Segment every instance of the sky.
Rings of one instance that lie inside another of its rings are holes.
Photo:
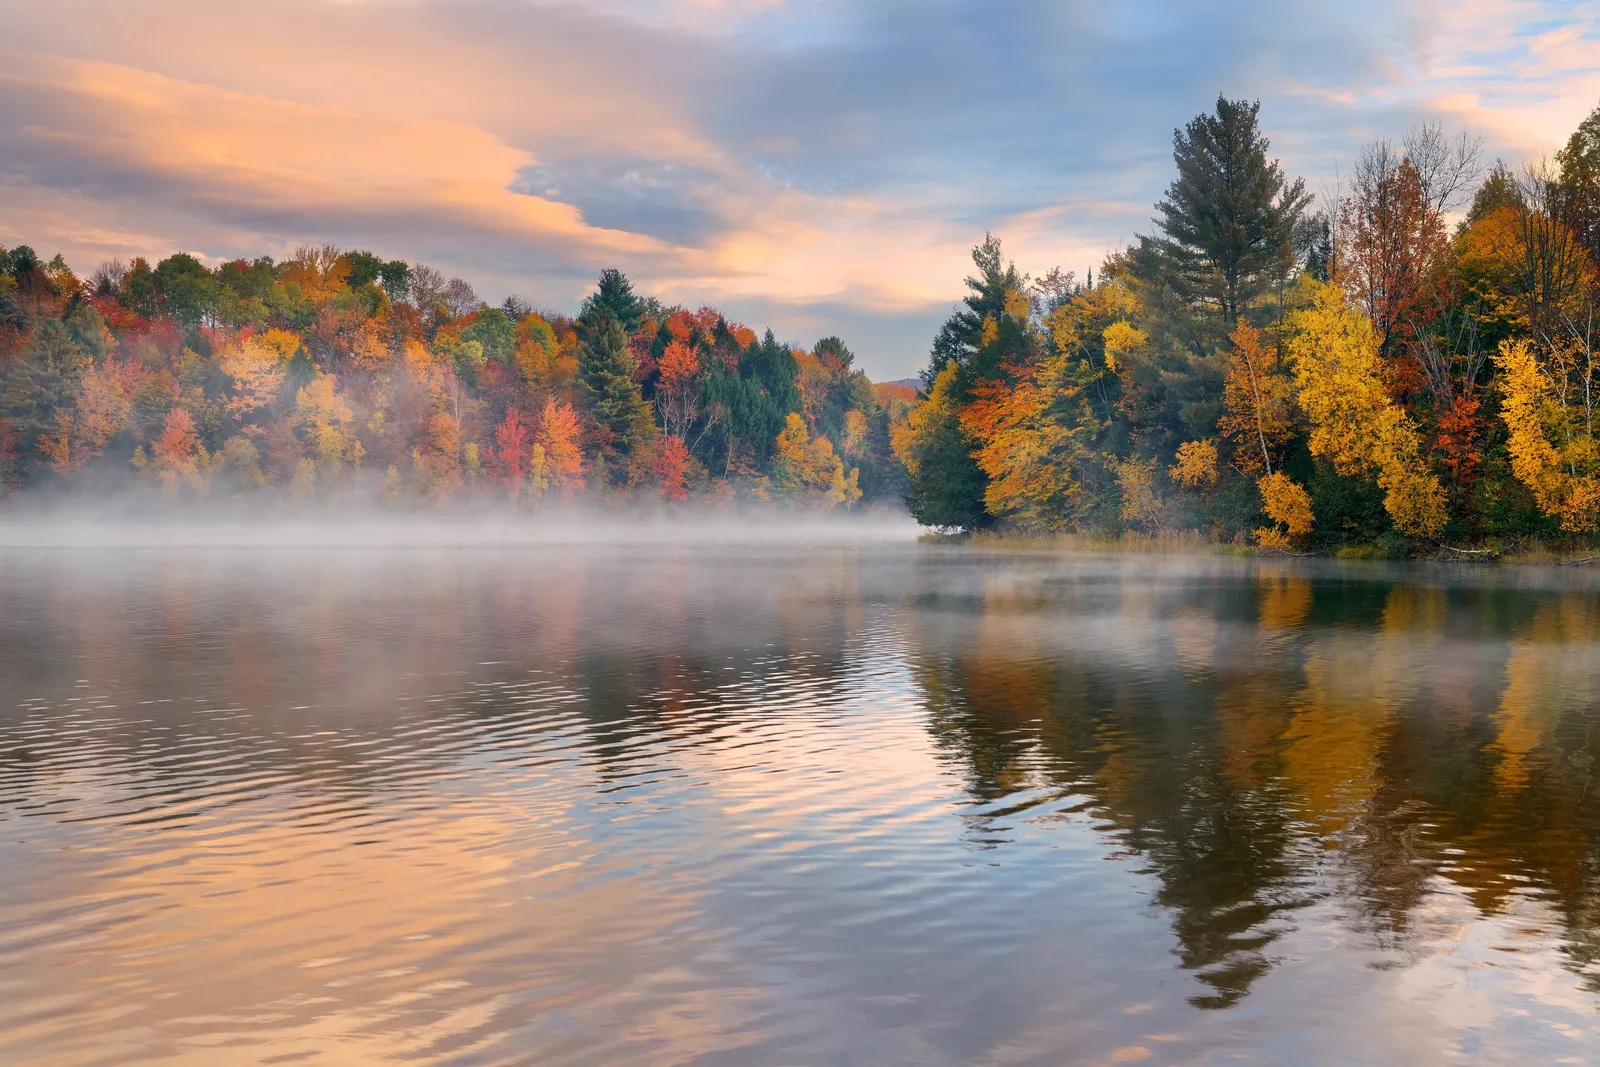
[[[1370,137],[1398,137],[1421,120],[1482,133],[1488,158],[1519,162],[1555,150],[1600,99],[1600,3],[1246,0],[1242,2],[982,0],[268,0],[0,0],[0,246],[26,243],[87,273],[105,259],[188,251],[212,262],[326,243],[422,262],[469,279],[493,303],[514,292],[537,306],[572,313],[602,267],[619,266],[643,293],[695,308],[703,303],[800,345],[838,333],[876,380],[918,373],[937,327],[961,296],[971,247],[992,230],[1025,271],[1086,270],[1151,227],[1152,206],[1170,179],[1172,131],[1224,95],[1262,100],[1261,122],[1286,170],[1323,192]]]

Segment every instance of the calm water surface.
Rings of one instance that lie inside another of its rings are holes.
[[[744,545],[710,549],[0,550],[0,1056],[4,1064],[1262,1064],[1600,1063],[1600,602],[1585,572],[986,554],[928,545]]]

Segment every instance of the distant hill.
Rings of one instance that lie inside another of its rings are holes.
[[[891,419],[896,418],[915,403],[921,384],[920,379],[903,379],[898,381],[878,383],[873,384],[874,392],[880,402],[890,409]]]

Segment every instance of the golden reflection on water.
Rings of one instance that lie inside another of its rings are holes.
[[[238,560],[153,554],[134,561],[15,555],[4,560],[4,666],[18,698],[0,711],[0,1061],[33,1063],[754,1062],[839,1060],[892,1063],[1323,1061],[1587,1062],[1600,1056],[1600,904],[1592,726],[1600,671],[1600,606],[1584,579],[1523,582],[1453,572],[1199,561],[975,557],[919,548],[717,559],[679,547],[626,556]]]

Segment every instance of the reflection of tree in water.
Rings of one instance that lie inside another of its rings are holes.
[[[1529,619],[1512,633],[1504,670],[1503,688],[1488,715],[1494,739],[1480,750],[1490,784],[1472,808],[1452,811],[1451,833],[1462,854],[1447,873],[1485,914],[1506,914],[1522,908],[1531,892],[1545,897],[1562,918],[1568,936],[1563,947],[1592,990],[1600,991],[1600,977],[1591,970],[1600,959],[1600,938],[1595,921],[1600,902],[1600,785],[1594,778],[1600,716],[1594,704],[1599,667],[1594,646],[1600,634],[1600,607],[1590,595],[1570,592],[1542,597]]]
[[[44,566],[9,590],[13,611],[0,617],[0,648],[19,692],[42,699],[37,719],[60,723],[80,677],[115,704],[149,709],[93,716],[94,741],[121,782],[148,794],[150,804],[187,804],[210,773],[277,775],[318,802],[331,789],[362,805],[460,771],[462,757],[481,744],[505,758],[536,757],[547,729],[566,729],[574,713],[585,722],[579,748],[604,779],[635,767],[641,742],[664,734],[707,735],[777,690],[801,688],[824,695],[846,688],[847,659],[862,630],[859,561],[848,551],[799,558],[736,552],[723,558],[662,553],[598,553],[543,560],[512,552],[375,554],[357,559],[288,553],[261,557],[154,555],[129,568],[110,560]],[[12,741],[25,726],[14,708],[0,708],[0,806],[27,801],[80,766],[69,739],[31,734],[25,743]],[[409,773],[394,783],[393,749],[405,751]],[[221,772],[205,760],[218,752],[227,757]]]
[[[988,803],[1028,789],[1087,795],[1087,811],[1158,878],[1155,902],[1171,909],[1179,959],[1210,989],[1192,1001],[1203,1008],[1231,1006],[1272,966],[1271,944],[1291,924],[1294,909],[1331,896],[1344,923],[1384,947],[1404,950],[1419,931],[1412,918],[1448,880],[1464,887],[1483,915],[1500,914],[1531,890],[1548,895],[1567,932],[1565,949],[1575,970],[1600,961],[1597,915],[1600,827],[1591,732],[1600,614],[1589,597],[1370,581],[1312,581],[1269,572],[1257,582],[1253,612],[1240,612],[1237,582],[1142,590],[1117,602],[1072,589],[1003,590],[917,616],[912,653],[935,745],[965,771],[969,792]],[[1002,849],[1005,841],[979,819],[972,836]]]
[[[1237,736],[1250,737],[1235,721],[1250,709],[1283,706],[1266,691],[1223,696],[1230,679],[1198,668],[1197,655],[1209,656],[1204,628],[1162,632],[1159,622],[1175,605],[1161,602],[1119,603],[1117,620],[1139,636],[1159,633],[1155,646],[1075,651],[1049,642],[1052,619],[1087,615],[1107,605],[1085,603],[1071,590],[1048,594],[990,596],[972,605],[974,617],[916,641],[918,675],[925,689],[936,745],[968,769],[969,790],[988,801],[1039,784],[1091,797],[1088,812],[1131,851],[1144,857],[1160,883],[1156,902],[1173,910],[1180,959],[1209,989],[1194,1002],[1210,1008],[1235,1003],[1271,965],[1267,949],[1283,928],[1282,913],[1308,902],[1304,877],[1286,855],[1291,837],[1279,784],[1251,777],[1261,753],[1231,753],[1224,744],[1230,720],[1213,712],[1226,703]],[[1114,627],[1086,622],[1080,633],[1108,632]],[[1172,664],[1185,664],[1185,677],[1173,674]]]

